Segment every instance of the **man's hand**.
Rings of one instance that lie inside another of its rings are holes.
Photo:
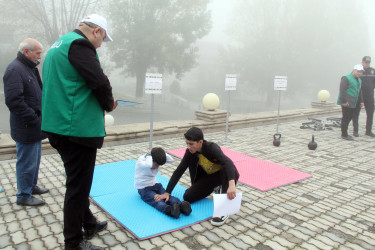
[[[349,102],[345,102],[347,103],[342,104],[342,106],[347,107],[349,107]]]
[[[164,202],[168,202],[170,195],[169,193],[165,192],[164,194],[160,195],[155,195],[154,198],[155,201],[164,200],[166,201]]]
[[[115,99],[114,98],[114,102],[112,111],[115,110],[118,104],[117,100]]]
[[[233,199],[236,197],[236,191],[235,182],[234,180],[230,180],[229,182],[229,186],[227,191],[227,195],[228,199],[232,200]]]

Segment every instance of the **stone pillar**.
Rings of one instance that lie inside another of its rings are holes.
[[[212,122],[225,122],[226,120],[226,115],[227,111],[226,110],[222,110],[216,109],[214,110],[199,110],[195,111],[196,118],[199,120],[202,120]]]
[[[311,104],[312,108],[321,109],[327,110],[328,109],[332,109],[337,106],[336,104],[332,102],[320,101],[315,101],[311,102]]]

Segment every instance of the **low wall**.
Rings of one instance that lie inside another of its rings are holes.
[[[178,120],[158,122],[154,122],[153,127],[153,140],[156,140],[175,137],[182,137],[186,130],[193,126],[199,127],[205,132],[209,132],[224,131],[226,125],[225,121],[211,121],[194,119],[192,120]],[[145,142],[149,141],[150,133],[150,123],[136,123],[134,124],[119,125],[111,126],[106,128],[107,135],[104,142],[104,147],[118,145],[129,144],[139,142]],[[270,112],[261,112],[245,114],[234,114],[230,116],[228,124],[229,129],[236,129],[253,126],[272,124],[276,124],[277,118],[277,110]],[[309,117],[334,116],[340,116],[341,112],[340,106],[336,106],[330,109],[309,108],[305,109],[284,110],[280,111],[279,123],[306,119]],[[11,159],[16,159],[16,147],[15,143],[8,134],[0,134],[0,160]],[[56,152],[50,145],[47,139],[42,142],[42,154],[51,154]]]

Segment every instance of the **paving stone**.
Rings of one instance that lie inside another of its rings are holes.
[[[57,238],[56,238],[51,235],[48,236],[43,238],[44,243],[47,249],[58,249],[62,246],[58,243]]]
[[[228,242],[232,243],[236,248],[237,249],[248,249],[248,245],[239,238],[237,237],[233,237],[229,239]]]
[[[225,249],[236,249],[236,245],[235,247],[233,244],[226,241],[221,241],[218,245],[224,248]]]
[[[12,245],[11,238],[9,235],[2,235],[4,236],[0,236],[0,248],[2,249],[4,248]]]
[[[210,241],[214,243],[218,243],[223,240],[222,239],[222,238],[218,236],[218,234],[213,233],[215,232],[208,231],[206,231],[201,234],[204,236]]]
[[[328,237],[322,235],[318,235],[314,238],[319,241],[320,241],[329,246],[333,248],[334,246],[334,248],[338,247],[340,243],[338,242],[336,242],[332,240]]]
[[[135,243],[130,241],[124,244],[124,249],[130,249],[135,250],[142,249]]]
[[[315,246],[320,249],[332,249],[332,246],[328,245],[323,242],[313,238],[310,238],[307,243],[310,244],[314,245]]]
[[[49,227],[50,226],[48,226],[44,224],[45,225],[41,225],[37,227],[38,233],[41,237],[46,237],[52,234],[53,234],[53,233]]]
[[[26,242],[25,236],[23,232],[22,231],[18,231],[16,232],[11,234],[12,238],[12,242],[17,245],[18,244],[25,242]]]
[[[172,243],[174,244],[170,245],[176,249],[181,250],[188,250],[192,249],[188,247],[185,243],[177,241],[178,242]]]
[[[16,247],[17,250],[29,250],[31,248],[29,244],[25,242],[24,243],[18,244]]]
[[[107,234],[109,233],[102,235],[101,237],[103,240],[105,244],[106,245],[110,247],[114,246],[120,243],[119,242],[112,234]]]
[[[208,248],[213,245],[213,242],[210,240],[204,235],[199,234],[194,237],[202,246],[203,246],[207,248]]]
[[[33,227],[31,228],[30,228],[24,231],[25,232],[25,236],[28,241],[32,241],[38,238],[40,238],[40,237],[37,230],[35,230],[37,229]]]
[[[174,250],[177,249],[173,247],[168,245],[165,245],[160,249],[165,250]]]
[[[187,237],[189,236],[185,234],[181,231],[175,231],[171,233],[173,236],[179,240],[182,240],[186,238]]]

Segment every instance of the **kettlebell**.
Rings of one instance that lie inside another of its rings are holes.
[[[274,146],[278,147],[280,145],[281,141],[280,142],[281,134],[274,134],[273,139],[274,137],[273,144]]]
[[[308,145],[308,149],[313,150],[315,150],[317,148],[317,144],[314,140],[314,135],[312,135],[312,141],[310,141]]]

